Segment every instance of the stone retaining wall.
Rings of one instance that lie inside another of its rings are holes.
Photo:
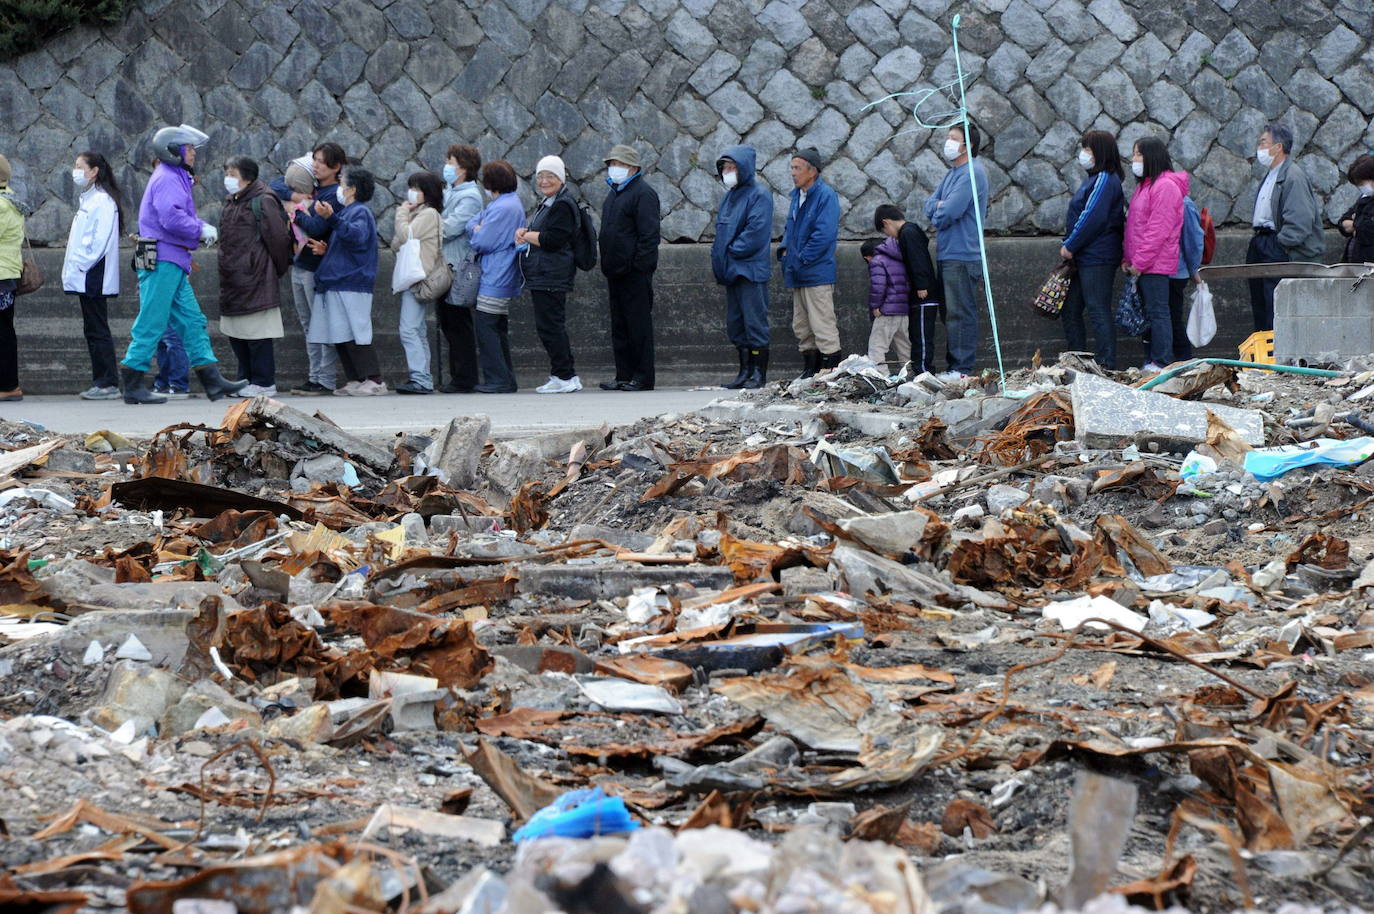
[[[1355,192],[1341,177],[1352,157],[1374,145],[1369,118],[1374,112],[1374,6],[1367,0],[691,0],[447,0],[141,0],[123,24],[105,28],[77,27],[38,51],[0,65],[0,149],[15,165],[16,185],[36,209],[30,231],[38,244],[64,239],[76,199],[68,175],[72,156],[90,146],[116,160],[132,201],[146,180],[151,131],[163,123],[190,122],[211,133],[200,200],[208,219],[217,210],[218,164],[234,153],[265,159],[272,174],[324,137],[337,140],[383,180],[375,205],[384,236],[409,172],[438,168],[450,142],[473,141],[487,158],[506,157],[527,177],[541,155],[560,152],[593,203],[604,195],[599,158],[613,142],[633,141],[642,149],[663,203],[665,241],[709,239],[720,186],[707,169],[725,146],[744,140],[758,147],[763,178],[778,192],[789,188],[788,152],[812,144],[830,160],[825,175],[842,195],[845,238],[864,236],[875,204],[895,200],[914,212],[946,170],[936,146],[898,101],[863,108],[886,94],[942,85],[954,77],[948,25],[959,11],[971,109],[994,140],[986,158],[994,195],[988,226],[997,231],[1058,232],[1071,189],[1079,182],[1075,139],[1089,126],[1119,131],[1124,146],[1146,132],[1168,137],[1178,165],[1195,173],[1194,194],[1223,225],[1248,219],[1252,201],[1254,140],[1265,120],[1281,117],[1293,126],[1303,164],[1333,217],[1349,205]]]

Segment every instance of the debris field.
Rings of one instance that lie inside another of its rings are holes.
[[[218,428],[177,424],[142,442],[105,430],[65,437],[24,422],[0,422],[0,909],[197,914],[316,912],[984,914],[1049,910],[1342,911],[1374,909],[1374,425],[1374,372],[1356,363],[1309,375],[1197,361],[1150,380],[1069,353],[1005,380],[891,376],[857,355],[819,376],[721,398],[697,413],[492,442],[487,418],[461,415],[430,435],[367,440],[270,398],[234,403]]]

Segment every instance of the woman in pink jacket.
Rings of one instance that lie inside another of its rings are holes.
[[[1129,204],[1124,238],[1123,269],[1130,275],[1136,277],[1149,333],[1147,372],[1160,371],[1174,360],[1172,341],[1173,336],[1169,302],[1169,277],[1177,271],[1184,209],[1183,201],[1189,190],[1189,177],[1186,172],[1172,170],[1171,158],[1163,142],[1153,137],[1143,137],[1135,143],[1132,159],[1132,170],[1139,184]]]

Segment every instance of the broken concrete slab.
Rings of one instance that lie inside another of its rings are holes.
[[[612,563],[582,565],[554,564],[521,566],[518,588],[521,592],[561,596],[573,599],[600,599],[628,596],[638,587],[656,587],[663,589],[676,584],[688,584],[701,589],[724,590],[735,584],[733,574],[727,566],[679,565],[656,566]]]
[[[92,642],[100,642],[106,649],[113,650],[124,643],[130,634],[135,634],[152,656],[153,662],[175,668],[181,663],[187,650],[186,624],[195,614],[179,609],[163,610],[99,610],[86,613],[61,628],[0,649],[0,657],[15,652],[55,648],[66,659],[76,662],[84,656]]]
[[[647,552],[655,541],[655,535],[595,524],[580,524],[572,528],[568,535],[568,541],[591,540],[598,540],[636,552]]]
[[[243,720],[254,726],[260,726],[262,722],[260,713],[251,706],[235,698],[222,687],[209,680],[200,680],[185,691],[180,698],[161,715],[158,721],[159,735],[164,738],[181,734],[196,728],[203,715],[213,707],[230,720]]]
[[[454,487],[469,488],[476,484],[478,464],[490,434],[491,424],[490,418],[485,415],[454,417],[439,435],[424,451],[423,455],[428,466],[441,471],[446,482]]]
[[[924,414],[884,412],[828,404],[823,407],[797,405],[773,402],[758,402],[726,398],[711,401],[696,413],[709,418],[762,423],[793,422],[803,423],[823,413],[829,418],[866,435],[881,436],[900,429],[919,426],[928,417]]]
[[[1021,488],[1002,484],[994,484],[987,491],[985,499],[988,514],[994,517],[999,517],[1004,511],[1016,509],[1026,503],[1030,498],[1030,494]]]
[[[502,518],[482,515],[434,515],[429,520],[431,536],[446,536],[451,533],[463,534],[492,532],[500,528]]]
[[[394,455],[387,449],[343,430],[337,426],[322,419],[310,416],[279,401],[266,397],[256,397],[249,403],[244,416],[260,420],[276,427],[290,429],[361,462],[379,472],[385,473],[394,461]]]
[[[1123,447],[1130,444],[1139,433],[1156,434],[1201,443],[1207,438],[1207,412],[1211,411],[1238,432],[1247,443],[1256,446],[1264,444],[1263,412],[1215,404],[1180,400],[1163,394],[1131,388],[1094,375],[1078,373],[1070,386],[1076,437],[1085,447],[1102,448]]]
[[[929,521],[929,515],[920,511],[906,511],[887,514],[866,516],[843,519],[837,525],[854,539],[876,552],[895,557],[899,557],[912,549],[919,543]]]
[[[136,732],[141,733],[152,727],[185,692],[188,686],[168,671],[133,661],[119,661],[112,667],[101,704],[87,712],[91,722],[109,731],[114,731],[127,721],[133,721]]]

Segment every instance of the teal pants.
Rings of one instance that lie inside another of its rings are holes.
[[[149,370],[159,341],[170,324],[182,339],[190,366],[198,367],[217,362],[207,331],[207,320],[195,296],[187,273],[175,264],[163,260],[151,271],[141,270],[137,273],[140,301],[139,312],[132,327],[130,344],[122,361],[126,367],[145,372]]]

